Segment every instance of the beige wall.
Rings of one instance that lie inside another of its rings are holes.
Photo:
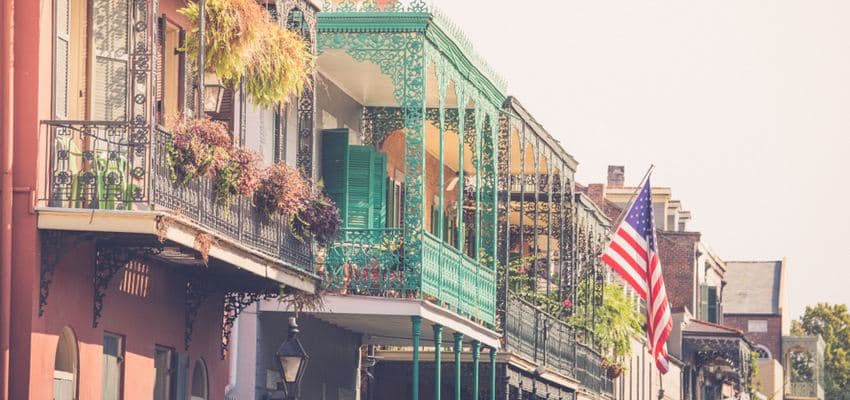
[[[783,378],[784,374],[783,369],[780,363],[773,359],[762,359],[758,361],[759,370],[760,392],[765,395],[768,399],[781,400],[784,398],[783,394]]]
[[[665,393],[664,399],[678,400],[681,396],[681,379],[682,375],[680,366],[671,360],[670,370],[662,376],[655,365],[647,349],[641,341],[632,339],[632,355],[629,359],[625,360],[626,370],[615,382],[614,398],[618,400],[649,399],[656,399],[660,389],[663,387]]]

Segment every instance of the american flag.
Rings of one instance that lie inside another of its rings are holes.
[[[652,355],[661,374],[667,372],[669,364],[666,342],[672,329],[672,319],[658,255],[655,231],[650,179],[648,177],[639,194],[627,212],[626,217],[620,224],[602,255],[602,260],[623,277],[647,304],[647,332]]]

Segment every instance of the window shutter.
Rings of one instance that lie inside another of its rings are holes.
[[[129,9],[128,0],[93,0],[92,7],[93,63],[92,119],[99,120],[119,121],[127,119],[129,56],[128,46],[129,38],[128,25]]]
[[[386,171],[387,167],[387,158],[386,154],[378,152],[370,148],[372,152],[373,156],[371,183],[372,208],[373,210],[372,221],[372,228],[382,228],[386,227],[386,193],[387,175]]]
[[[69,94],[69,70],[68,66],[69,62],[70,44],[70,0],[55,0],[54,23],[55,39],[54,72],[54,117],[58,119],[67,119],[69,114],[68,110]]]
[[[700,285],[699,299],[700,303],[699,312],[699,319],[704,320],[708,320],[708,286],[703,284],[704,285]]]
[[[334,202],[340,211],[340,217],[344,227],[347,227],[348,216],[347,213],[347,200],[346,196],[347,186],[347,172],[348,140],[349,134],[347,129],[339,129],[335,130],[326,130],[322,132],[321,139],[322,143],[321,148],[322,155],[321,159],[322,177],[325,192]]]
[[[103,344],[103,367],[102,400],[116,400],[120,399],[121,379],[121,365],[123,352],[122,347],[121,338],[117,336],[109,334],[105,334]]]
[[[718,313],[717,288],[715,287],[708,287],[707,295],[707,302],[708,318],[709,322],[719,323]]]
[[[182,100],[184,113],[189,116],[193,115],[196,111],[195,102],[195,91],[194,87],[195,81],[195,75],[193,72],[194,59],[186,56],[185,51],[182,56],[183,91],[184,97]],[[187,35],[185,30],[181,30],[180,33],[179,43],[181,48],[185,48],[187,40]]]
[[[371,227],[373,220],[373,197],[371,193],[372,183],[371,183],[374,158],[371,148],[364,146],[349,146],[348,165],[348,227],[358,229],[366,229]]]

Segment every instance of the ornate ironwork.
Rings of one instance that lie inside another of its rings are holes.
[[[154,254],[158,252],[158,249],[142,247],[128,247],[98,243],[96,247],[96,257],[94,269],[93,284],[93,327],[97,328],[103,309],[103,303],[109,283],[117,272],[121,270],[128,262],[138,259],[146,254]]]
[[[252,200],[243,196],[237,196],[226,209],[214,202],[213,181],[207,177],[200,177],[185,184],[176,185],[171,182],[171,168],[168,162],[167,146],[171,139],[170,134],[157,129],[155,141],[155,156],[153,174],[153,190],[152,201],[155,205],[174,210],[179,210],[181,215],[263,253],[280,260],[291,266],[310,271],[312,263],[312,247],[309,239],[300,240],[292,234],[288,221],[282,216],[266,216],[256,208]]]
[[[39,231],[41,247],[40,285],[39,300],[39,306],[38,313],[39,317],[43,316],[49,294],[49,289],[52,282],[53,276],[59,261],[68,249],[74,248],[76,243],[83,238],[84,235],[78,234],[73,234],[66,231],[48,230]],[[67,243],[70,238],[71,243]]]
[[[363,135],[361,138],[364,143],[372,145],[377,148],[381,148],[384,141],[390,133],[405,129],[405,124],[404,113],[402,109],[397,107],[363,107],[362,129]]]
[[[186,283],[185,292],[185,316],[184,339],[184,346],[185,350],[189,350],[193,331],[194,322],[201,307],[206,300],[215,289],[209,280],[199,279],[188,279]]]
[[[410,297],[418,293],[419,287],[412,284],[405,276],[413,272],[405,265],[404,256],[403,229],[399,228],[389,228],[387,229],[352,230],[342,230],[335,242],[329,245],[321,256],[317,256],[316,264],[325,286],[326,290],[347,294],[357,294],[393,297]]]
[[[313,151],[314,135],[315,105],[316,101],[315,92],[316,73],[314,69],[300,97],[296,100],[297,122],[297,165],[306,176],[313,177]],[[287,28],[296,32],[308,42],[314,54],[316,53],[317,24],[316,17],[316,8],[306,0],[279,0],[277,8],[280,14],[288,16],[284,22]]]
[[[323,0],[322,10],[328,12],[402,12],[421,13],[428,12],[429,8],[424,0],[388,1],[381,5],[375,0],[353,1],[355,0],[341,0],[335,3],[329,0]]]
[[[276,287],[255,291],[226,291],[224,297],[224,306],[222,327],[221,360],[226,357],[230,342],[230,336],[236,319],[243,310],[249,306],[261,300],[268,300],[273,298],[277,298],[280,294],[280,288]]]

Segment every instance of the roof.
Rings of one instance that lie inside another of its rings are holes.
[[[743,331],[719,324],[695,319],[692,319],[687,322],[683,328],[683,332],[697,334],[710,334],[733,335],[743,335]]]
[[[782,289],[783,261],[726,261],[726,277],[727,285],[724,290],[723,301],[724,314],[780,314],[782,307]]]

